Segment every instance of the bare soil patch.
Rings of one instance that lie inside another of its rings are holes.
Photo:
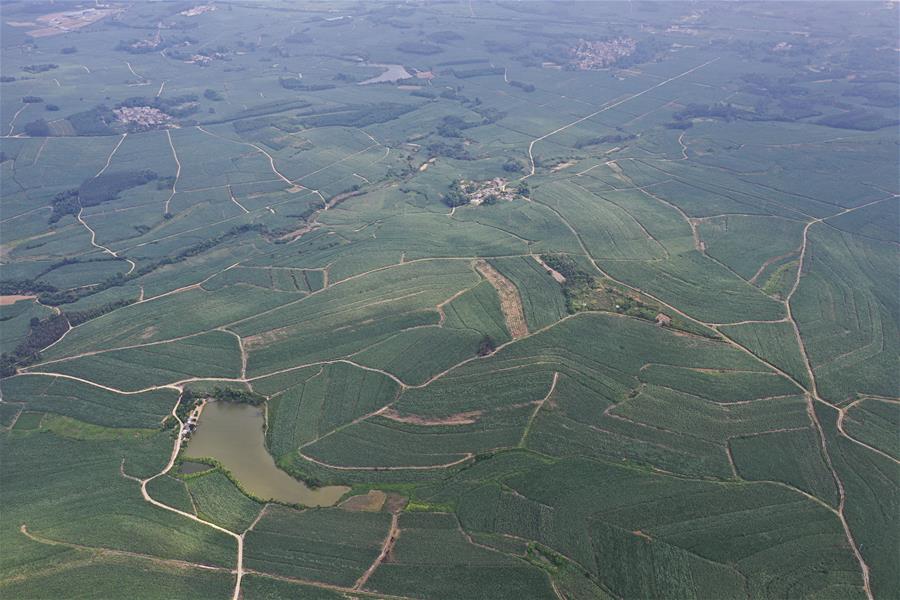
[[[558,172],[562,170],[566,169],[578,163],[575,161],[566,161],[555,166],[551,168],[551,172]]]
[[[295,230],[289,232],[277,238],[278,240],[285,241],[293,241],[309,232],[315,228],[315,225],[306,224],[301,227]]]
[[[560,273],[548,265],[542,260],[540,256],[536,255],[532,255],[533,257],[560,285],[565,284],[566,278]]]
[[[36,24],[42,27],[26,32],[32,37],[47,37],[61,34],[81,28],[96,22],[108,16],[121,12],[123,9],[99,8],[88,8],[70,11],[51,13],[37,17],[37,23],[29,23],[25,24],[32,26]]]
[[[381,416],[397,422],[428,426],[460,425],[471,424],[476,422],[483,412],[479,410],[453,414],[445,417],[435,418],[430,418],[412,414],[402,414],[393,409],[388,409],[380,413]]]
[[[406,506],[408,501],[406,497],[396,493],[388,493],[386,498],[385,509],[389,512],[396,514],[402,511]]]
[[[10,305],[22,300],[29,300],[37,297],[33,295],[0,295],[0,306]]]
[[[288,331],[284,328],[267,331],[256,335],[243,338],[244,349],[248,351],[265,347],[288,336]]]
[[[517,289],[513,283],[502,275],[488,263],[483,260],[479,260],[474,264],[477,270],[497,291],[500,298],[501,308],[510,334],[514,339],[522,337],[528,334],[528,330],[524,315],[520,296]]]
[[[349,498],[338,506],[344,510],[354,512],[377,512],[382,510],[387,498],[387,494],[380,490],[371,490],[366,494],[357,495]]]

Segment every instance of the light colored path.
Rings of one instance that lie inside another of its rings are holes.
[[[129,263],[130,267],[126,274],[127,275],[133,272],[136,267],[136,263],[129,259],[124,257],[120,257],[116,252],[96,242],[96,232],[87,224],[82,215],[84,209],[82,206],[77,214],[77,220],[87,229],[90,234],[90,241],[91,245],[114,257],[125,261]]]
[[[398,513],[394,512],[392,516],[390,527],[379,554],[375,560],[357,581],[353,587],[354,590],[361,590],[374,572],[384,561],[393,547],[400,534],[398,523],[399,518]]]
[[[550,388],[547,393],[537,404],[528,421],[518,445],[519,448],[524,448],[526,444],[528,436],[539,413],[554,392],[559,378],[559,372],[554,372]]]
[[[231,201],[236,205],[247,215],[250,211],[243,206],[237,199],[234,193],[231,184],[227,185],[227,189],[229,193]]]
[[[119,141],[111,151],[105,164],[98,173],[94,175],[94,179],[95,179],[104,173],[109,167],[114,156],[116,152],[125,140],[128,134],[127,132],[123,133]]]
[[[162,471],[148,478],[139,480],[143,499],[153,505],[177,514],[212,528],[228,535],[235,539],[237,543],[236,580],[232,600],[239,600],[241,582],[243,575],[243,536],[213,523],[181,510],[175,508],[158,501],[151,497],[147,490],[147,484],[151,481],[166,474],[171,470],[180,451],[183,440],[181,430],[184,424],[178,416],[176,411],[180,403],[180,397],[171,413],[178,423],[178,431],[169,460]],[[125,477],[124,464],[122,472]],[[125,476],[131,479],[137,479],[130,476]]]
[[[176,172],[175,179],[173,182],[171,194],[166,201],[164,207],[164,215],[169,213],[170,202],[177,192],[176,189],[177,184],[181,171],[181,165],[172,139],[170,130],[166,128],[167,139],[173,155],[173,157],[176,163]]]
[[[607,105],[592,113],[567,124],[537,138],[530,142],[528,149],[528,154],[530,162],[530,172],[519,180],[523,180],[535,174],[536,168],[533,153],[533,149],[535,144],[598,115],[612,109],[672,82],[688,75],[716,61],[721,57],[717,57],[699,65],[694,67],[658,83],[646,89],[631,95],[625,98]]]

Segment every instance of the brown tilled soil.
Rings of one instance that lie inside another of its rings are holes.
[[[387,498],[385,492],[378,490],[370,490],[367,494],[352,496],[338,506],[342,509],[353,512],[379,512],[383,507]]]
[[[510,334],[514,339],[522,337],[528,334],[528,330],[524,315],[520,296],[514,284],[502,275],[488,263],[483,260],[479,260],[474,264],[477,270],[497,291],[500,298],[501,308]]]
[[[381,412],[380,416],[399,422],[427,426],[458,425],[471,424],[476,422],[482,411],[478,410],[448,415],[447,417],[429,418],[413,414],[402,414],[393,409],[388,409]]]
[[[401,512],[406,507],[407,501],[406,497],[396,493],[388,493],[385,505],[385,509],[389,512],[395,514]]]
[[[0,295],[0,306],[10,305],[22,300],[28,300],[33,299],[37,296],[31,295]]]

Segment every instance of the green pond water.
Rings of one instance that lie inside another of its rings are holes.
[[[278,468],[264,445],[264,417],[262,408],[249,405],[220,402],[210,402],[203,410],[196,433],[191,438],[185,451],[185,459],[211,457],[217,460],[228,469],[246,490],[257,497],[288,503],[297,503],[309,506],[332,506],[349,488],[345,486],[328,486],[315,489],[310,488]]]

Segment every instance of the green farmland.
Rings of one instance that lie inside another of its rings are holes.
[[[767,2],[421,0],[360,2],[303,0],[106,2],[2,0],[0,15],[0,598],[505,600],[739,600],[816,599],[889,600],[900,599],[900,78],[898,2]]]

